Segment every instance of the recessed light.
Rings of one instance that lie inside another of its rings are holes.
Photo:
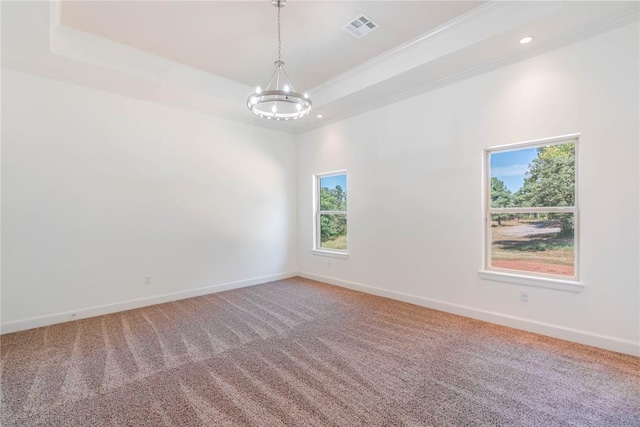
[[[533,39],[531,36],[526,36],[520,40],[520,44],[526,44],[530,43]]]
[[[315,117],[319,118],[323,118],[323,115],[321,114],[319,114]]]

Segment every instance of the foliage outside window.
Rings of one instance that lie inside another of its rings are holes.
[[[346,252],[347,248],[347,176],[345,172],[316,175],[316,249],[332,251]]]
[[[576,228],[578,211],[576,200],[576,148],[577,138],[573,138],[496,148],[487,151],[488,186],[487,215],[487,250],[486,269],[512,270],[516,272],[543,276],[552,275],[577,278],[577,235]]]

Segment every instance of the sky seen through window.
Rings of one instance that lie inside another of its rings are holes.
[[[519,190],[522,186],[531,162],[537,157],[537,150],[534,146],[533,148],[526,148],[512,151],[492,153],[490,157],[491,172],[491,176],[502,180],[512,194]]]
[[[336,175],[324,177],[320,178],[320,185],[322,188],[333,189],[340,185],[343,191],[346,191],[346,174],[339,174],[341,175]]]

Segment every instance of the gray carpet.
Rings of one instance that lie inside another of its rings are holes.
[[[3,426],[236,426],[401,426],[463,426],[502,425],[543,426],[568,425],[593,426],[640,426],[640,358],[615,353],[561,341],[297,278],[1,336],[1,397],[0,420]]]

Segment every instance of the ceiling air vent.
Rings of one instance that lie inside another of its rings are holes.
[[[360,15],[347,24],[343,28],[356,37],[360,38],[366,35],[379,26],[370,19],[364,15]]]

